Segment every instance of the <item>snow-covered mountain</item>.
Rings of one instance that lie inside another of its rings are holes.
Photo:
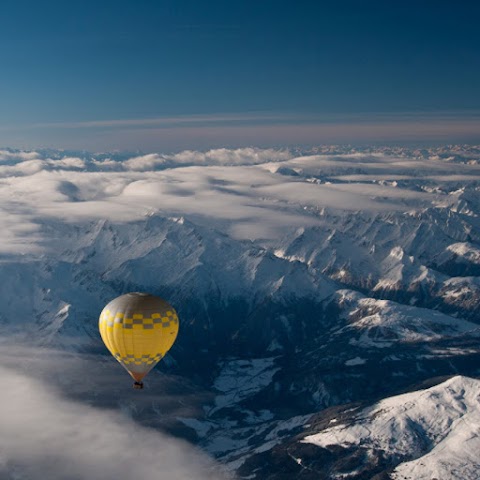
[[[430,387],[387,398],[366,407],[352,404],[342,407],[334,407],[314,415],[297,418],[280,424],[284,437],[283,442],[273,441],[267,442],[244,461],[254,473],[253,478],[268,478],[268,465],[274,463],[293,478],[310,479],[381,479],[404,480],[456,478],[468,480],[477,480],[480,467],[478,458],[480,419],[480,380],[462,376],[456,376]]]
[[[480,467],[477,453],[480,446],[480,439],[478,435],[480,428],[480,381],[468,377],[456,376],[434,387],[385,399],[370,407],[361,410],[355,409],[351,411],[349,420],[332,418],[328,427],[315,434],[306,436],[302,441],[326,449],[338,448],[361,451],[364,458],[370,458],[373,464],[378,457],[396,464],[391,475],[393,479],[415,479],[448,478],[453,475],[457,478],[472,479],[478,478]],[[363,466],[350,464],[338,478],[344,478]]]
[[[455,146],[420,149],[323,146],[308,151],[243,149],[161,155],[93,154],[54,151],[24,152],[8,150],[0,152],[0,269],[1,289],[0,321],[3,341],[65,354],[74,365],[65,373],[29,363],[27,368],[0,356],[1,364],[52,382],[67,398],[121,411],[138,422],[190,440],[241,478],[281,479],[285,468],[292,478],[373,478],[363,466],[370,457],[378,474],[410,478],[474,478],[469,449],[455,451],[455,439],[470,435],[456,415],[463,408],[473,423],[479,407],[473,393],[480,370],[480,196],[480,148]],[[166,360],[149,377],[150,387],[142,398],[119,385],[128,378],[112,374],[118,366],[107,354],[98,336],[97,319],[102,307],[118,294],[143,290],[168,298],[178,311],[182,324],[177,342]],[[333,429],[333,411],[343,432],[358,443],[321,444]],[[428,416],[438,408],[452,432],[442,438]],[[463,375],[420,393],[404,393],[433,378]],[[361,437],[361,432],[373,431],[380,420],[391,427],[386,435]],[[414,420],[400,420],[411,402],[419,408],[407,414]],[[168,400],[158,385],[169,384]],[[382,418],[384,403],[393,416]],[[85,373],[95,363],[95,379]],[[73,371],[75,378],[86,378],[79,383],[68,380]]]

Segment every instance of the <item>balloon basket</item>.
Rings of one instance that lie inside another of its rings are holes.
[[[139,382],[135,381],[133,384],[133,388],[136,389],[143,389],[144,387],[144,386],[143,382]]]

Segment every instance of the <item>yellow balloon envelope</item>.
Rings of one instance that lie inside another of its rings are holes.
[[[108,303],[101,313],[99,321],[99,328],[102,339],[110,352],[116,358],[135,380],[134,387],[143,388],[141,381],[147,374],[165,355],[172,346],[178,334],[179,322],[177,314],[173,307],[163,299],[149,294],[135,292],[120,296]]]

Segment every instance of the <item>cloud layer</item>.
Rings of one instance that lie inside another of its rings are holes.
[[[480,179],[479,148],[455,147],[417,150],[377,148],[364,149],[324,147],[305,153],[283,150],[246,148],[233,150],[185,151],[177,154],[109,155],[68,154],[60,151],[30,152],[5,150],[0,152],[0,253],[20,253],[39,252],[48,241],[43,230],[49,221],[75,223],[106,219],[116,222],[136,221],[149,215],[172,216],[186,216],[241,239],[272,240],[295,228],[311,225],[322,225],[322,212],[326,209],[333,211],[405,212],[434,207],[449,207],[457,203],[459,195],[452,181],[461,185],[474,184]],[[447,186],[443,190],[438,184]]]
[[[50,480],[88,480],[130,480],[136,478],[147,480],[166,479],[170,480],[203,479],[215,480],[221,477],[214,472],[213,463],[183,442],[150,429],[139,426],[125,415],[108,410],[95,408],[63,397],[53,381],[49,384],[45,383],[45,369],[49,369],[55,378],[60,372],[59,366],[62,359],[54,352],[43,351],[41,355],[39,351],[22,347],[10,348],[0,347],[0,374],[5,387],[0,402],[0,473],[1,479]],[[84,378],[74,376],[75,366],[81,373],[81,359],[66,359],[69,372],[62,375],[73,382],[84,383]],[[29,376],[21,372],[17,362],[28,364]],[[33,359],[39,355],[38,363]]]

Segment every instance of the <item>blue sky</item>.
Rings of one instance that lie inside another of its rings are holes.
[[[173,150],[217,146],[334,143],[402,141],[480,141],[480,42],[477,27],[480,9],[476,2],[426,1],[417,2],[236,0],[210,1],[189,0],[43,1],[18,0],[0,3],[0,143],[6,146],[110,149]]]

